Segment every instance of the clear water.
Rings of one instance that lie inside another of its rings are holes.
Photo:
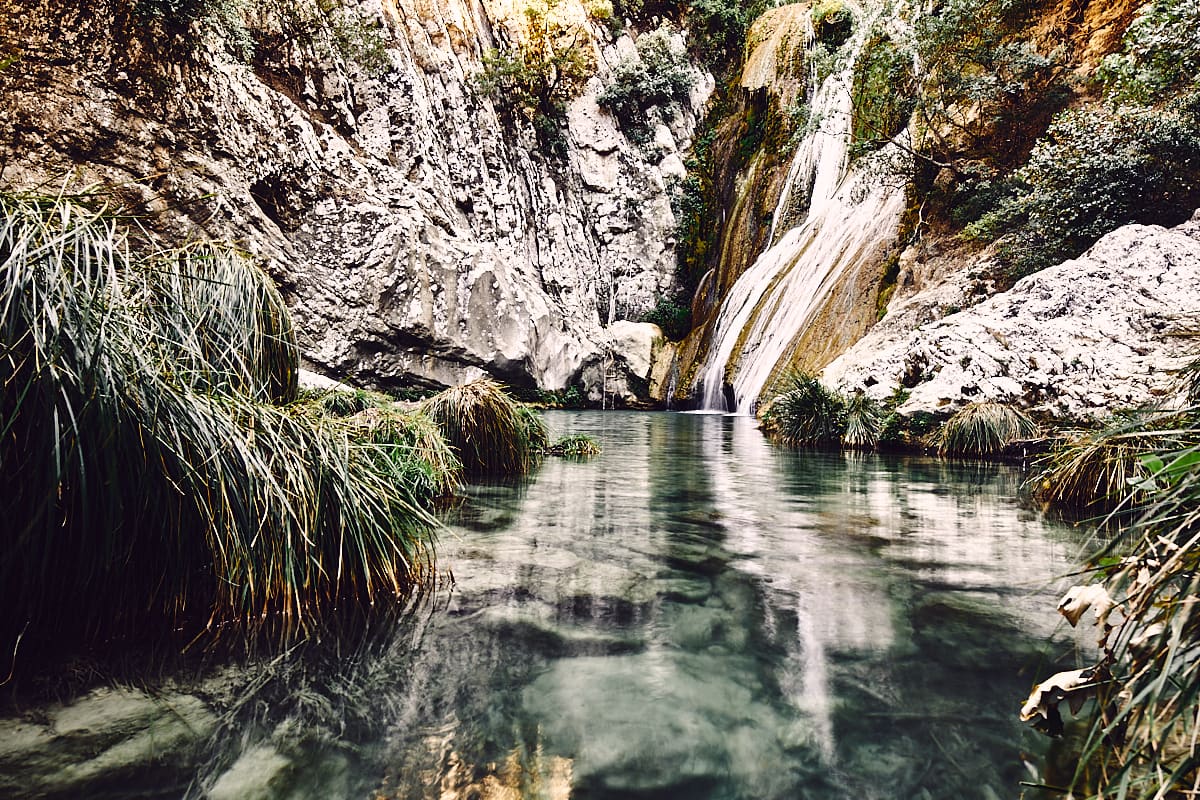
[[[404,659],[404,684],[386,705],[388,720],[361,767],[376,770],[376,796],[413,798],[962,798],[1017,797],[1046,742],[1019,724],[1016,711],[1033,681],[1053,670],[1047,659],[1071,649],[1054,619],[1055,598],[1078,550],[1075,534],[1021,508],[1015,498],[1021,476],[1012,468],[855,454],[792,453],[771,447],[745,416],[557,412],[546,415],[555,432],[588,432],[603,442],[604,455],[587,461],[550,460],[523,485],[474,487],[440,547],[442,564],[453,568],[454,591],[418,624],[393,657]]]
[[[1079,549],[1078,532],[1045,521],[1015,500],[1021,476],[1014,468],[873,455],[797,453],[771,447],[747,416],[557,411],[545,416],[557,434],[589,432],[603,443],[604,454],[586,461],[551,459],[519,485],[471,487],[468,501],[448,514],[439,563],[454,574],[408,620],[367,646],[334,641],[222,667],[197,684],[175,681],[152,692],[166,707],[181,706],[173,691],[201,696],[221,721],[196,762],[178,758],[138,761],[159,728],[125,741],[94,742],[104,753],[57,747],[38,759],[58,759],[67,781],[58,796],[293,800],[475,800],[652,798],[690,800],[1017,798],[1049,745],[1016,719],[1030,684],[1057,670],[1054,657],[1076,666],[1075,641],[1057,624],[1054,606]],[[89,778],[91,767],[116,759],[123,765]],[[50,760],[26,764],[37,775]]]

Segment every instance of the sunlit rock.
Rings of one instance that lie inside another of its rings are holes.
[[[844,390],[862,389],[880,399],[901,388],[911,392],[900,413],[920,411],[948,414],[971,402],[992,401],[1012,403],[1062,419],[1103,418],[1118,408],[1173,405],[1179,393],[1176,371],[1195,354],[1188,338],[1178,335],[1194,328],[1200,305],[1200,219],[1170,229],[1131,224],[1107,235],[1081,257],[1024,278],[1011,289],[970,308],[908,330],[882,324],[824,370],[825,382]]]

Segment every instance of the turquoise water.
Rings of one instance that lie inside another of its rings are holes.
[[[382,772],[373,789],[385,797],[768,798],[982,798],[1019,796],[1047,742],[1018,723],[1017,711],[1032,682],[1055,670],[1050,660],[1071,650],[1053,608],[1079,547],[1078,534],[1046,521],[1016,502],[1021,475],[1013,468],[861,454],[795,453],[771,447],[747,418],[672,414],[555,412],[546,416],[555,433],[587,432],[603,442],[604,455],[585,461],[550,460],[520,486],[472,486],[468,502],[447,517],[451,529],[439,546],[442,566],[453,571],[453,585],[403,642],[405,686],[393,700],[384,738],[364,761]]]
[[[1022,475],[1014,468],[862,454],[797,453],[772,447],[747,418],[660,413],[556,412],[545,415],[556,434],[587,432],[600,439],[605,453],[585,461],[550,459],[519,484],[469,487],[464,503],[447,513],[438,556],[444,578],[409,618],[363,642],[332,639],[218,664],[199,676],[151,677],[60,709],[31,709],[1,722],[0,761],[16,770],[0,783],[0,797],[67,797],[235,800],[540,800],[640,798],[691,800],[1018,798],[1049,744],[1017,721],[1017,712],[1032,683],[1076,661],[1075,640],[1060,626],[1054,607],[1080,548],[1080,533],[1045,520],[1016,501]]]

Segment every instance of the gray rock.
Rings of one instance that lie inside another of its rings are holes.
[[[367,21],[385,45],[390,68],[375,75],[328,43],[259,54],[257,69],[237,62],[215,38],[183,82],[168,81],[160,98],[128,92],[129,77],[113,77],[107,65],[124,51],[101,23],[60,32],[61,19],[51,11],[24,26],[65,48],[69,58],[30,54],[30,74],[39,74],[0,96],[0,156],[8,183],[17,188],[44,185],[48,177],[73,171],[80,181],[123,186],[122,193],[163,212],[156,222],[169,239],[201,235],[236,241],[264,261],[283,286],[295,316],[308,368],[361,385],[456,384],[487,373],[512,382],[559,389],[581,381],[593,389],[627,362],[610,359],[609,323],[637,318],[675,288],[674,220],[670,200],[671,185],[714,81],[697,70],[692,102],[683,107],[649,112],[662,120],[653,156],[630,142],[596,101],[618,60],[636,51],[629,36],[610,46],[606,29],[588,17],[582,0],[565,0],[555,12],[583,26],[582,45],[595,55],[597,74],[567,109],[564,158],[543,156],[532,127],[515,113],[511,122],[475,87],[483,56],[501,41],[519,43],[527,22],[520,8],[502,0],[430,2],[397,0]],[[280,26],[267,9],[249,18],[254,31]],[[644,376],[622,390],[646,392]]]
[[[1193,329],[1200,309],[1200,221],[1194,220],[1172,229],[1131,224],[1107,235],[1082,256],[1024,278],[1012,288],[970,308],[912,328],[882,323],[824,370],[824,381],[843,390],[861,389],[880,399],[902,384],[912,392],[900,413],[923,411],[947,414],[973,401],[991,400],[1012,403],[1058,418],[1080,420],[1106,417],[1113,409],[1143,406],[1171,407],[1179,395],[1177,370],[1197,354],[1191,341],[1177,334]],[[973,281],[974,265],[908,300],[898,314],[909,320],[921,319],[912,309],[935,298],[955,295],[945,286]]]

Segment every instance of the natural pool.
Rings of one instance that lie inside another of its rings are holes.
[[[1059,623],[1054,607],[1081,546],[1081,533],[1042,518],[1016,501],[1021,473],[1012,467],[860,454],[792,452],[770,446],[748,417],[659,413],[549,412],[546,418],[555,434],[589,433],[602,442],[604,454],[583,461],[551,459],[519,485],[470,486],[467,501],[447,514],[438,563],[453,574],[389,640],[365,649],[327,650],[316,666],[290,667],[285,655],[245,668],[226,690],[198,691],[218,713],[204,765],[183,775],[167,766],[83,790],[87,796],[180,796],[227,798],[733,798],[1016,798],[1049,742],[1017,721],[1017,710],[1033,682],[1074,661],[1075,637]]]

